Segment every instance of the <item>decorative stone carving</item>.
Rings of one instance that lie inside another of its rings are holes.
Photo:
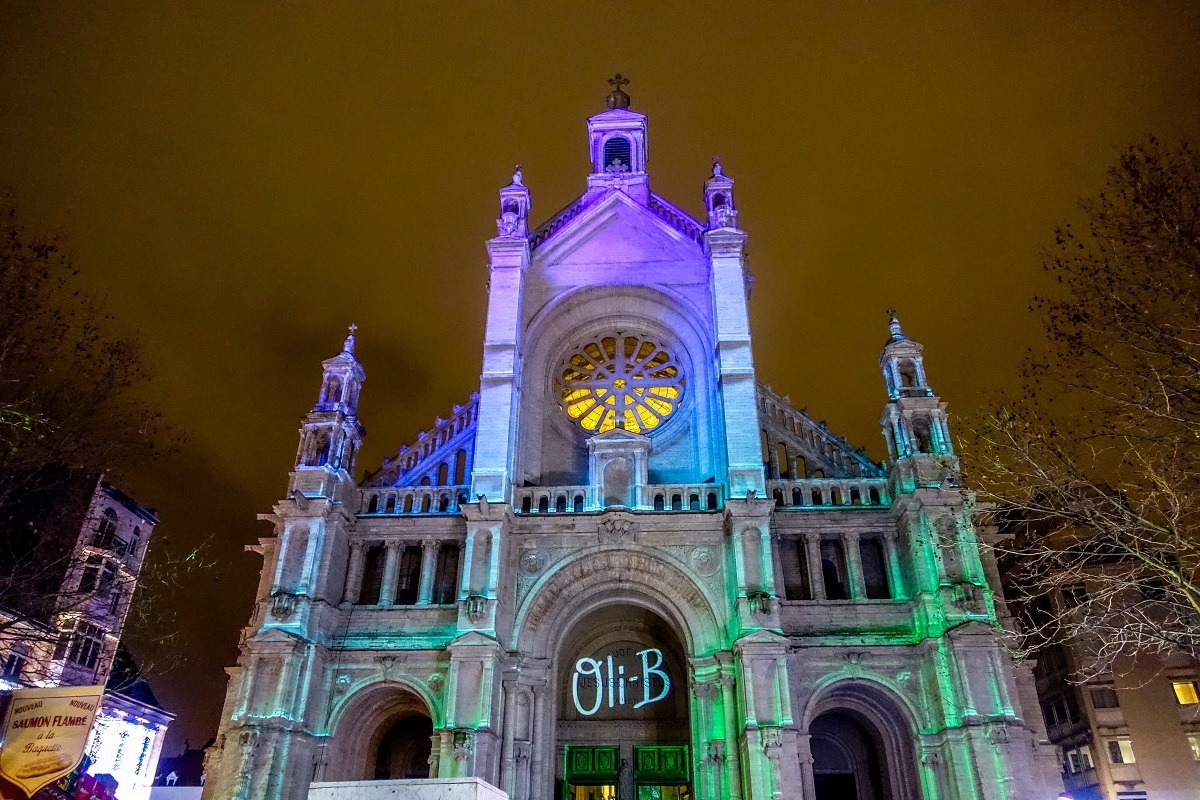
[[[634,519],[624,515],[607,515],[600,523],[598,532],[601,545],[620,544],[627,544],[632,542],[636,533],[636,523]]]
[[[535,548],[523,551],[520,557],[519,564],[521,572],[526,575],[533,576],[541,573],[545,568],[548,562],[548,558],[545,552],[540,549]]]
[[[714,547],[707,545],[701,545],[693,548],[690,555],[691,568],[699,575],[705,577],[713,576],[720,566],[720,560],[718,552]]]
[[[725,750],[724,746],[725,742],[722,740],[710,740],[707,744],[707,759],[712,763],[719,766],[725,761]]]
[[[429,677],[427,682],[431,690],[438,693],[442,688],[444,684],[444,676],[438,672],[434,672]]]
[[[468,619],[472,622],[476,622],[484,616],[487,605],[487,598],[481,595],[471,595],[466,600],[466,611]]]
[[[343,674],[337,677],[334,688],[335,692],[339,694],[345,693],[349,688],[351,683],[351,679],[349,675]]]
[[[769,758],[774,758],[778,756],[778,752],[782,745],[782,729],[775,726],[768,726],[760,729],[762,746]]]
[[[752,614],[761,615],[770,614],[771,598],[768,593],[760,591],[752,591],[747,594],[748,605]]]

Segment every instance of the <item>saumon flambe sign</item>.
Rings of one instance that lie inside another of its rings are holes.
[[[0,783],[0,793],[5,799],[22,796],[16,790],[28,797],[74,770],[81,761],[89,734],[103,695],[103,686],[45,688],[13,691],[5,722],[3,744],[0,750],[0,775],[8,784]]]

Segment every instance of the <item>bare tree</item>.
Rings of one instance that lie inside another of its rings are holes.
[[[115,543],[102,563],[79,547],[80,528],[97,522],[86,517],[98,477],[140,460],[158,458],[173,449],[158,412],[144,398],[149,375],[140,358],[135,339],[110,336],[112,322],[80,284],[76,268],[58,241],[29,234],[10,205],[0,203],[0,440],[0,640],[19,640],[24,648],[36,650],[62,646],[61,620],[119,596],[124,598],[116,616],[125,619],[133,584],[139,582],[144,594],[160,596],[178,581],[181,566],[177,559],[155,559],[143,570],[144,549],[131,553]]]
[[[1187,144],[1172,148],[1152,139],[1123,152],[1099,195],[1080,201],[1087,229],[1060,228],[1044,263],[1060,290],[1033,303],[1044,319],[1049,348],[1024,363],[1022,393],[1003,397],[976,422],[966,453],[967,472],[981,495],[997,504],[1011,534],[997,545],[1025,620],[1029,644],[1068,641],[1084,654],[1082,671],[1093,674],[1110,670],[1121,659],[1144,655],[1200,654],[1200,215],[1200,162]]]

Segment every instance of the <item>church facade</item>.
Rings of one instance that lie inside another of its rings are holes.
[[[1009,622],[970,495],[954,483],[957,467],[944,404],[929,386],[920,344],[904,335],[894,316],[879,361],[886,390],[882,424],[890,459],[881,465],[757,381],[747,306],[746,233],[740,226],[733,182],[717,162],[704,187],[705,218],[695,219],[649,189],[646,122],[617,82],[604,111],[587,120],[591,172],[583,195],[539,227],[530,226],[530,194],[519,171],[500,193],[497,235],[489,241],[488,306],[479,393],[361,480],[354,475],[364,431],[356,412],[365,372],[355,355],[353,329],[341,352],[325,362],[317,403],[301,423],[299,448],[285,498],[267,516],[275,531],[252,548],[265,560],[256,603],[230,683],[219,736],[208,757],[205,800],[301,800],[316,782],[477,776],[517,800],[1052,799],[1063,788],[1026,667],[1016,665],[996,634]]]

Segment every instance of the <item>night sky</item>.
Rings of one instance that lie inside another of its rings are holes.
[[[359,324],[359,353],[368,373],[360,412],[369,433],[359,468],[371,468],[477,388],[487,275],[484,241],[496,232],[497,192],[520,161],[538,224],[582,192],[588,168],[585,118],[603,109],[609,75],[627,74],[634,110],[649,114],[651,186],[696,215],[713,154],[733,177],[756,280],[751,302],[759,378],[881,459],[884,450],[877,420],[885,398],[876,360],[886,334],[886,307],[896,306],[907,333],[925,343],[929,379],[956,415],[968,414],[1008,382],[1038,329],[1026,306],[1046,282],[1039,255],[1080,196],[1095,191],[1122,146],[1148,135],[1200,140],[1200,8],[1194,4],[1027,4],[851,5],[719,4],[441,4],[56,4],[6,2],[0,10],[0,181],[31,226],[67,236],[86,284],[103,295],[123,331],[138,331],[157,380],[152,392],[189,443],[168,464],[136,467],[121,478],[129,492],[161,513],[160,533],[180,547],[212,536],[217,573],[189,583],[179,598],[181,666],[151,679],[162,703],[178,715],[167,750],[212,736],[261,562],[242,548],[272,530],[254,519],[282,496],[295,451],[297,422],[316,399],[321,361],[337,352],[349,322]],[[129,632],[136,652],[150,658],[157,647]]]

